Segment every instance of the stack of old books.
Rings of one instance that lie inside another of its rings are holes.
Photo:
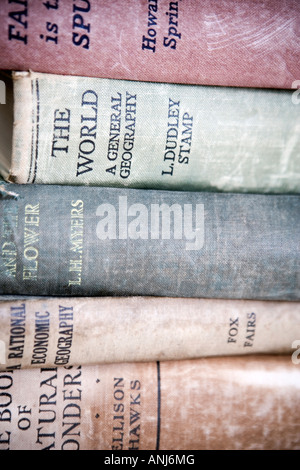
[[[0,64],[1,74],[0,211],[0,449],[104,450],[109,463],[122,463],[121,449],[134,465],[142,454],[128,452],[149,450],[148,463],[158,463],[159,451],[172,451],[165,463],[194,463],[195,452],[204,449],[300,449],[300,165],[299,42],[300,3],[293,0],[239,1],[168,1],[20,0],[1,3]]]

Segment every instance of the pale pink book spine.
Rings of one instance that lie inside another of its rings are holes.
[[[273,356],[259,357],[258,356],[208,358],[185,361],[113,364],[76,367],[6,371],[0,374],[0,450],[111,450],[116,456],[119,451],[166,450],[300,450],[300,367],[292,362],[291,357]]]
[[[296,0],[224,0],[220,1],[206,0],[180,0],[171,2],[164,0],[132,0],[127,2],[123,0],[53,0],[45,2],[38,0],[13,0],[9,2],[1,1],[0,16],[0,68],[65,74],[148,81],[188,83],[208,85],[277,88],[296,88],[300,75],[300,2]]]

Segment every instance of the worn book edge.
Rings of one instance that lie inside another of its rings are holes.
[[[24,184],[28,182],[28,175],[30,167],[30,160],[35,150],[33,143],[33,136],[34,124],[38,132],[38,108],[36,115],[36,122],[34,122],[34,116],[32,111],[32,107],[31,72],[13,72],[14,106],[14,121],[13,130],[11,167],[8,179],[9,182],[15,182],[17,179],[20,184]]]
[[[12,75],[6,74],[1,75],[5,83],[6,93],[6,103],[0,107],[0,116],[2,132],[0,142],[0,171],[2,176],[7,182],[24,184],[28,182],[28,174],[30,166],[30,160],[34,150],[32,136],[33,132],[34,120],[32,109],[31,72],[12,72]],[[38,121],[35,126],[38,128]],[[37,116],[36,120],[38,120],[38,109]]]

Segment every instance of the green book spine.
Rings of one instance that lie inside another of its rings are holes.
[[[2,185],[0,204],[0,294],[92,296],[101,295],[149,295],[154,296],[257,299],[276,300],[300,300],[300,249],[299,245],[300,223],[300,195],[258,195],[225,193],[169,191],[53,185],[15,185],[6,183]]]
[[[278,90],[199,86],[49,75],[23,72],[15,74],[14,87],[15,107],[12,161],[7,164],[6,178],[13,182],[22,183],[62,184],[205,191],[220,192],[283,193],[300,193],[300,115],[291,90]]]

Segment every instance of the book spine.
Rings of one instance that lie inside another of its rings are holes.
[[[290,354],[298,327],[300,335],[300,303],[292,302],[274,302],[207,299],[160,298],[150,297],[104,298],[59,298],[29,299],[0,302],[0,370],[39,367],[86,365],[119,362],[136,362],[191,359],[206,356],[237,355],[260,353]]]
[[[14,85],[15,91],[15,118],[12,165],[10,180],[19,183],[66,184],[135,187],[139,188],[267,193],[300,193],[299,175],[300,171],[300,118],[297,106],[293,103],[291,91],[196,86],[139,82],[76,77],[29,73],[16,73]]]
[[[21,370],[0,373],[0,398],[1,402],[0,445],[1,450],[121,450],[269,450],[297,450],[300,445],[300,367],[292,362],[291,357],[275,356],[258,357],[249,356],[229,358],[209,358],[186,361],[112,364],[95,366]]]
[[[291,88],[294,81],[300,78],[299,58],[300,50],[298,33],[299,29],[300,8],[298,0],[266,0],[262,2],[228,0],[224,2],[190,0],[171,2],[164,0],[137,0],[125,3],[121,0],[107,1],[88,0],[41,2],[37,0],[3,2],[0,13],[2,32],[0,38],[0,67],[15,70],[31,70],[52,73],[95,76],[136,80],[189,83],[215,85],[278,88]]]
[[[201,192],[165,191],[54,185],[18,185],[3,183],[0,189],[0,215],[2,222],[0,229],[0,294],[7,295],[90,296],[129,295],[270,300],[300,300],[299,271],[300,195],[261,195]]]

